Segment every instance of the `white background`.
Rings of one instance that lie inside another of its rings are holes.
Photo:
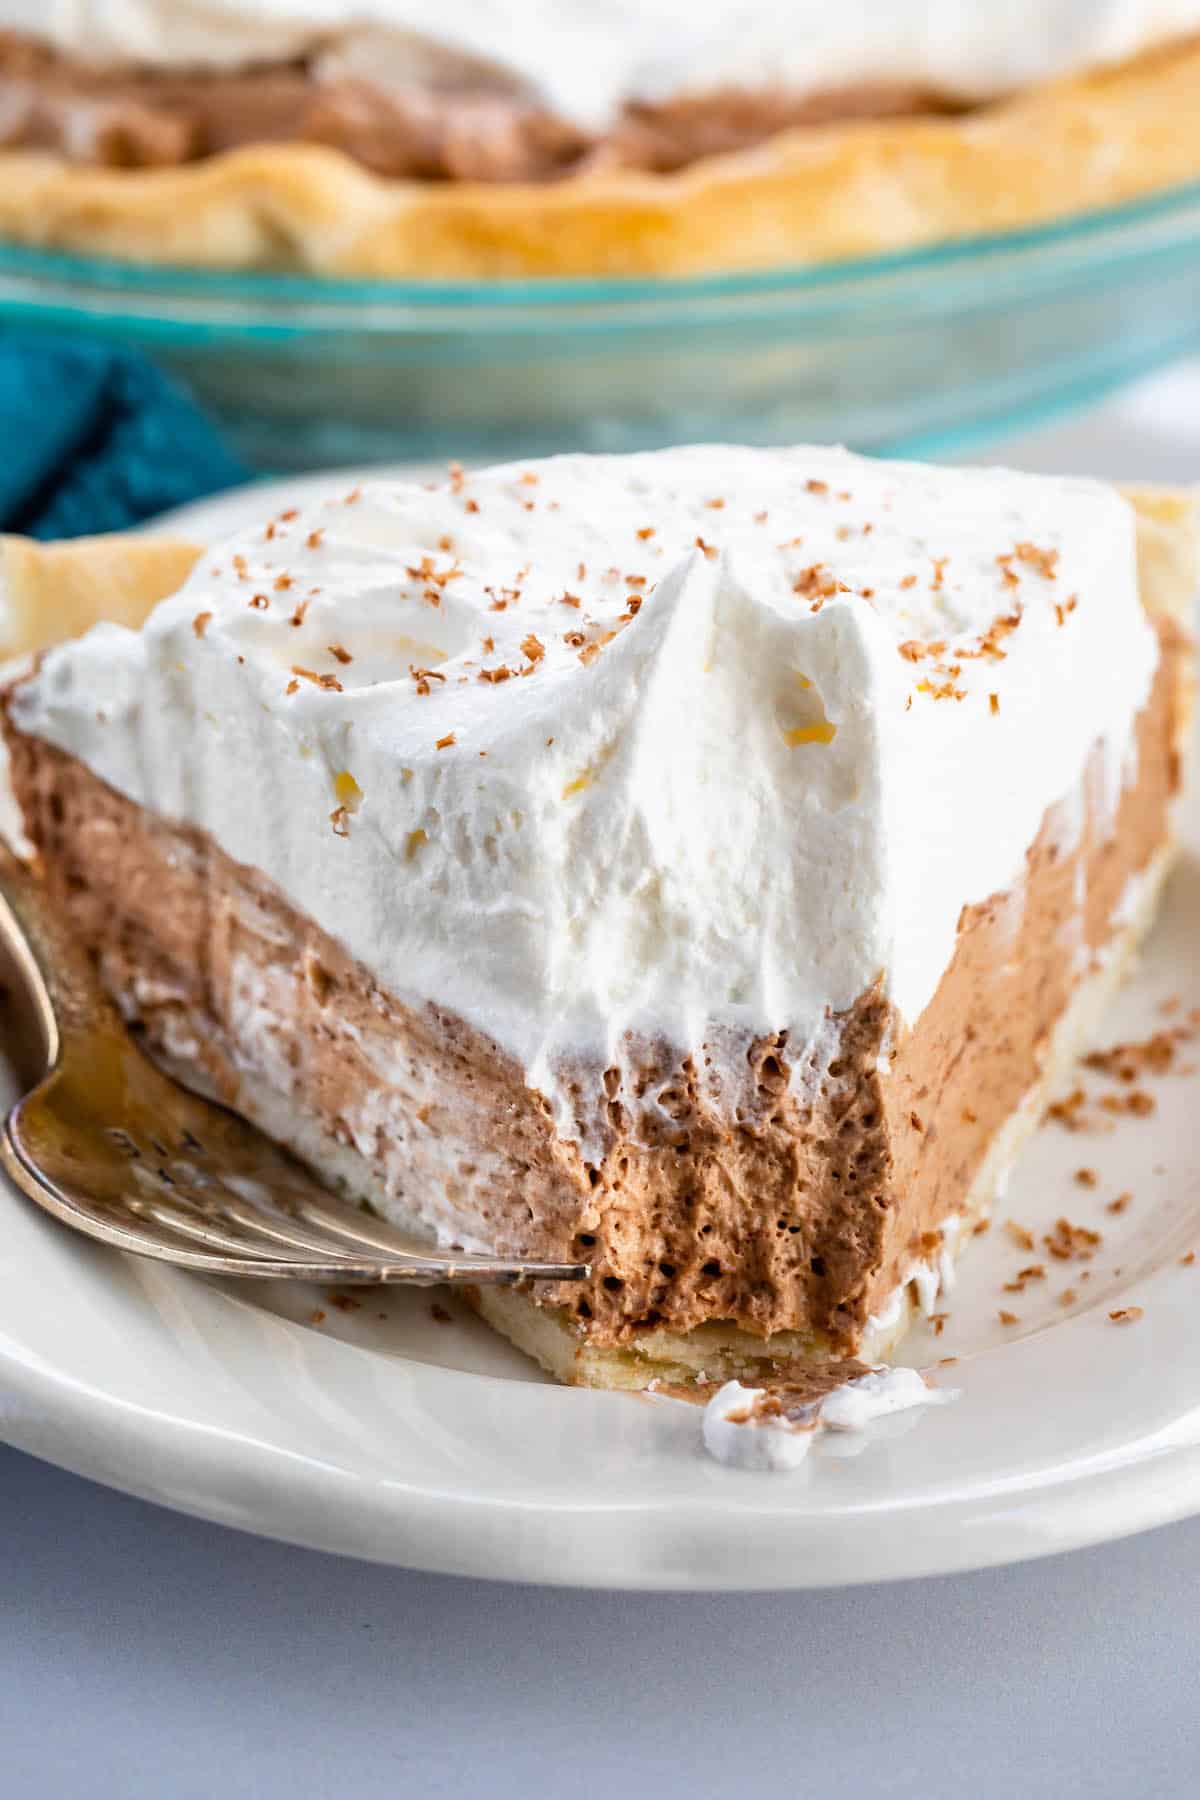
[[[1038,1564],[916,1584],[804,1595],[695,1597],[550,1592],[385,1571],[264,1542],[155,1510],[0,1448],[0,1800],[257,1800],[410,1796],[726,1796],[1008,1800],[1008,1796],[1190,1796],[1200,1792],[1200,1521]],[[1186,365],[1077,420],[991,452],[1018,466],[1175,482],[1200,478],[1200,365]]]

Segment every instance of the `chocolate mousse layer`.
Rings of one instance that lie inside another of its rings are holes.
[[[959,109],[934,93],[905,85],[875,84],[802,94],[725,91],[653,105],[630,103],[610,134],[592,136],[519,96],[464,88],[393,88],[346,76],[325,55],[231,72],[171,72],[130,65],[94,65],[68,58],[20,34],[0,33],[0,146],[51,150],[73,161],[117,168],[173,167],[245,145],[297,141],[334,147],[380,175],[433,180],[541,181],[604,166],[671,172],[704,157],[753,146],[788,128],[844,120],[944,113]]]
[[[574,1073],[581,1140],[602,1145],[586,1160],[572,1134],[558,1135],[547,1104],[494,1042],[436,1006],[406,1007],[254,870],[232,863],[207,836],[145,812],[60,751],[7,725],[15,788],[54,903],[68,912],[112,991],[152,1051],[294,1145],[322,1172],[345,1181],[386,1212],[435,1218],[444,1231],[510,1250],[591,1261],[589,1283],[545,1288],[536,1300],[566,1312],[589,1342],[615,1348],[659,1327],[682,1333],[711,1321],[730,1322],[757,1336],[799,1332],[817,1355],[849,1355],[912,1264],[935,1249],[937,1226],[961,1209],[993,1141],[1038,1081],[1057,1022],[1111,944],[1129,887],[1169,840],[1169,802],[1180,786],[1183,633],[1163,619],[1159,674],[1138,725],[1136,771],[1113,818],[1103,799],[1099,750],[1078,795],[1048,813],[1016,886],[962,912],[955,954],[931,1003],[910,1031],[876,990],[836,1019],[836,1050],[816,1081],[793,1086],[785,1033],[746,1042],[756,1099],[734,1117],[715,1110],[690,1058],[665,1044],[628,1045],[623,1069],[581,1065]]]

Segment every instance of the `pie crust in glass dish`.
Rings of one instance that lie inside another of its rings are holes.
[[[971,101],[915,77],[842,81],[816,91],[745,87],[625,105],[617,124],[588,131],[531,101],[430,88],[398,99],[372,86],[358,67],[315,87],[304,59],[202,74],[79,64],[21,34],[0,36],[0,93],[7,105],[0,163],[0,235],[16,242],[133,261],[234,270],[302,270],[329,276],[473,280],[552,276],[681,276],[787,268],[876,255],[969,236],[1003,233],[1133,200],[1200,178],[1200,39],[1182,35],[1125,58]]]

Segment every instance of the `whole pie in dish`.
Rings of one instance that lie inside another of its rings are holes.
[[[47,885],[152,1053],[286,1142],[330,1182],[439,1242],[589,1261],[588,1282],[479,1292],[480,1312],[562,1380],[613,1386],[758,1375],[780,1359],[879,1358],[938,1294],[1149,925],[1173,852],[1190,695],[1186,615],[1196,578],[1191,499],[1011,473],[870,462],[838,450],[701,447],[614,458],[567,457],[416,485],[371,487],[278,517],[210,552],[139,630],[109,623],[47,654],[5,705],[14,788]]]
[[[754,0],[736,7],[682,7],[677,0],[570,0],[490,8],[467,0],[306,0],[83,0],[58,8],[0,0],[0,233],[19,241],[166,263],[388,277],[676,274],[769,268],[862,255],[1027,225],[1121,202],[1200,177],[1200,0],[1043,0],[1035,7],[1001,7],[965,0],[847,0],[839,6]]]

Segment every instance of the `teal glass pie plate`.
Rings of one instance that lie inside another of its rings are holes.
[[[615,450],[685,440],[835,440],[885,453],[934,455],[1027,425],[1047,412],[1071,407],[1200,343],[1200,183],[1132,204],[1017,233],[815,268],[681,280],[583,279],[482,283],[363,282],[269,273],[227,274],[135,265],[0,245],[0,328],[93,334],[144,350],[186,382],[253,467],[278,470],[442,456],[484,457],[577,448]]]

